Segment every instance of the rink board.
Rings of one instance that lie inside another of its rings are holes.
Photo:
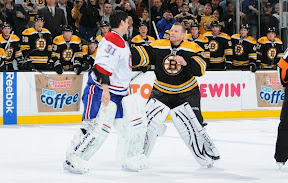
[[[0,73],[0,87],[0,103],[2,110],[0,110],[0,125],[33,124],[77,123],[80,123],[83,109],[81,98],[88,77],[88,73],[84,73],[78,76],[72,72],[68,72],[62,75],[58,75],[54,73],[47,73],[49,78],[40,73],[30,72],[16,72],[14,73]],[[201,106],[203,113],[205,119],[244,118],[271,117],[279,117],[284,94],[283,89],[280,85],[276,71],[260,71],[255,74],[248,71],[211,71],[206,73],[203,77],[198,78],[198,82],[201,94]],[[147,72],[141,74],[134,79],[131,84],[131,93],[138,93],[142,95],[143,100],[147,100],[152,89],[155,76],[153,72]],[[138,74],[138,71],[133,74]]]

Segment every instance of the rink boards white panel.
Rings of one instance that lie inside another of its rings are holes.
[[[223,72],[219,71],[211,71],[206,73],[203,77],[198,78],[198,82],[202,98],[201,103],[204,118],[207,119],[223,118],[260,117],[274,117],[279,116],[280,111],[280,107],[258,107],[255,74],[248,71],[227,71]],[[39,102],[37,103],[39,99],[39,90],[37,95],[35,78],[41,76],[41,74],[33,72],[17,72],[17,95],[17,105],[17,109],[16,124],[32,124],[67,123],[74,123],[81,122],[81,117],[83,109],[83,105],[81,101],[81,96],[78,97],[77,103],[79,110],[75,111],[66,111],[64,112],[59,109],[55,110],[55,112],[39,112]],[[154,72],[147,72],[139,75],[131,82],[131,92],[134,93],[136,92],[142,94],[143,100],[147,100],[151,91],[155,77]],[[2,110],[0,110],[0,125],[9,123],[9,120],[3,118],[5,112],[4,107],[4,98],[5,98],[3,90],[6,86],[4,82],[4,73],[0,73],[0,82],[1,86],[0,93],[1,98],[0,103]],[[88,77],[88,73],[83,73],[83,78],[82,85],[75,83],[83,93],[86,83]],[[50,75],[57,75],[54,73],[46,73]],[[74,74],[73,72],[65,74],[69,75]],[[271,71],[275,73],[277,71]]]

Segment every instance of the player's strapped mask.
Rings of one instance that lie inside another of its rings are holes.
[[[210,25],[211,28],[215,26],[217,26],[221,28],[221,25],[219,21],[212,21]]]
[[[276,33],[276,28],[274,27],[269,27],[267,31],[267,33],[274,32],[272,33]]]
[[[240,29],[245,29],[249,30],[249,25],[247,24],[242,24],[240,27]]]
[[[64,25],[62,31],[63,32],[72,32],[73,34],[73,30],[71,26],[69,25]]]
[[[42,15],[36,14],[38,15],[35,15],[34,19],[35,23],[36,21],[40,21],[44,22],[44,17]]]
[[[12,29],[11,23],[10,25],[8,22],[3,22],[2,26],[1,27],[3,28],[8,27]]]

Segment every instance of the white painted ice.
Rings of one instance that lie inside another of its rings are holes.
[[[288,164],[279,170],[273,158],[278,124],[278,119],[266,118],[265,119],[225,120],[212,120],[208,121],[209,125],[206,128],[210,136],[215,142],[221,155],[221,159],[216,162],[214,167],[210,169],[204,169],[199,166],[171,123],[168,123],[168,128],[165,135],[159,138],[153,151],[150,158],[151,168],[137,173],[121,171],[119,162],[115,158],[115,154],[117,139],[116,133],[111,133],[104,145],[99,150],[90,161],[92,170],[87,174],[81,175],[75,175],[62,171],[62,165],[65,155],[65,150],[75,131],[80,125],[65,125],[17,126],[0,126],[0,183],[86,183],[90,182],[95,183],[205,183],[223,183],[246,182],[273,183],[288,182]]]

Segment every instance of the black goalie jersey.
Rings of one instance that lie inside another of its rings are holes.
[[[12,63],[15,58],[17,62],[19,62],[23,61],[23,56],[20,47],[20,41],[19,37],[14,34],[13,34],[11,38],[10,39],[11,34],[6,40],[3,36],[3,34],[1,34],[0,37],[0,42],[1,48],[3,48],[5,50],[6,56],[4,60],[5,66],[4,70],[14,70],[13,65]],[[8,40],[9,42],[8,46],[7,47]]]
[[[258,46],[257,55],[257,63],[261,69],[276,69],[276,66],[279,61],[282,56],[283,58],[283,44],[281,40],[277,38],[272,42],[265,36],[258,39],[258,43],[257,48]]]
[[[207,32],[203,35],[209,39],[209,45],[210,57],[209,61],[208,68],[213,69],[224,69],[226,65],[226,63],[231,63],[232,57],[233,52],[231,47],[232,45],[230,36],[224,33],[220,32],[219,35],[215,36],[213,35],[211,31],[209,32]]]
[[[233,55],[232,66],[233,64],[234,68],[249,68],[249,63],[255,63],[257,58],[256,49],[257,51],[256,43],[257,43],[255,39],[253,37],[249,36],[245,38],[244,39],[240,37],[240,34],[233,34],[231,38],[232,43]]]
[[[51,34],[49,30],[44,28],[39,32],[37,31],[33,28],[29,28],[25,30],[24,30],[22,34],[21,51],[22,49],[23,56],[27,59],[32,62],[33,66],[37,69],[39,69],[43,70],[47,69],[47,61],[51,58],[52,46]]]
[[[204,50],[198,45],[194,43],[190,42],[184,41],[177,47],[172,47],[170,40],[162,39],[156,41],[152,43],[147,47],[141,46],[131,47],[132,59],[133,64],[137,67],[142,66],[146,66],[149,64],[155,65],[155,69],[156,79],[153,87],[161,92],[171,94],[175,94],[187,92],[199,87],[195,76],[201,76],[205,73],[206,65],[203,55]],[[182,66],[175,61],[175,56],[177,55],[182,56],[188,64],[186,66]]]
[[[82,55],[83,55],[82,51],[82,47],[81,40],[78,36],[74,35],[72,35],[70,41],[65,41],[63,35],[62,35],[55,37],[53,41],[53,45],[52,60],[56,63],[60,62],[61,65],[65,71],[73,71],[73,66],[75,62],[81,63]]]

